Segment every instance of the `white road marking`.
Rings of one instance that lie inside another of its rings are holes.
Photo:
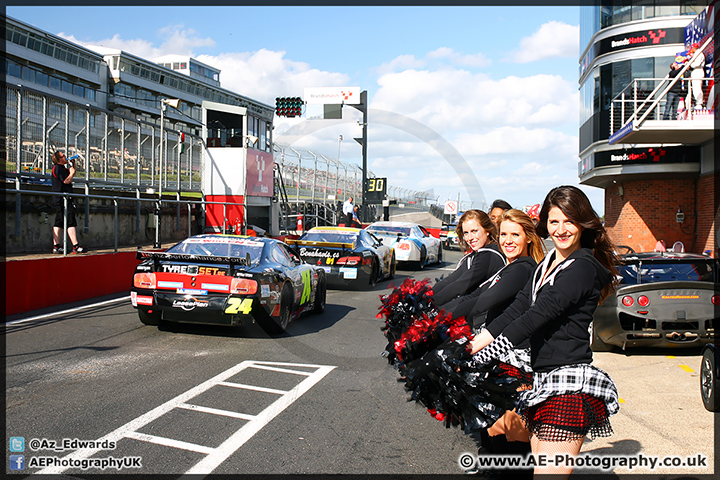
[[[305,393],[336,367],[323,365],[271,362],[244,361],[168,401],[131,421],[97,440],[98,444],[106,440],[116,442],[123,438],[129,438],[204,453],[208,455],[188,470],[185,475],[205,475],[209,474],[274,418]],[[137,430],[176,408],[195,410],[222,415],[240,415],[249,417],[249,421],[216,448],[209,447],[141,433]],[[224,384],[240,388],[250,388],[260,391],[268,391],[282,395],[255,416],[234,412],[220,411],[212,412],[210,408],[194,406],[186,402],[213,387]],[[268,369],[268,366],[287,373],[293,373],[307,377],[289,391],[284,391],[257,386],[226,382],[227,379],[248,368]],[[97,453],[101,449],[79,449],[67,455],[62,459],[85,459]],[[40,474],[59,474],[71,467],[48,467],[36,472]],[[282,367],[292,367],[315,368],[314,372],[288,370]]]
[[[213,448],[177,440],[153,435],[136,432],[130,432],[125,436],[128,438],[171,447],[201,453],[208,455],[212,453],[214,449]]]
[[[126,296],[115,299],[82,306],[57,312],[30,317],[16,320],[6,323],[7,326],[18,324],[35,320],[38,320],[55,316],[61,315],[99,306],[107,304],[114,303],[121,301],[130,301],[130,297]]]

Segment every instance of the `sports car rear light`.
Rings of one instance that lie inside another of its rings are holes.
[[[622,299],[622,302],[624,306],[628,307],[632,306],[634,302],[632,297],[628,296],[624,296]]]
[[[151,289],[156,289],[156,275],[153,273],[138,273],[134,275],[133,282],[134,288]]]
[[[720,295],[713,295],[711,299],[712,304],[716,305],[720,305]]]
[[[230,293],[256,294],[257,290],[257,283],[255,280],[242,278],[232,278],[230,288]]]
[[[410,250],[410,248],[411,248],[409,243],[399,243],[397,247],[398,250]]]
[[[650,302],[648,297],[643,295],[640,295],[637,300],[639,306],[644,307],[648,306]]]
[[[352,257],[342,257],[337,260],[336,264],[341,265],[356,265],[360,263],[362,257],[356,256]]]

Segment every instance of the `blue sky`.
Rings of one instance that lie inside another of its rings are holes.
[[[486,203],[500,197],[519,207],[541,202],[548,190],[559,184],[577,184],[579,7],[105,7],[14,7],[6,7],[7,15],[82,44],[118,48],[149,59],[169,53],[188,54],[222,70],[220,78],[223,87],[274,106],[274,97],[303,95],[303,87],[334,86],[356,86],[368,91],[369,105],[368,147],[369,167],[377,176],[388,177],[388,184],[410,189],[432,190],[442,200],[460,195],[466,206],[480,207],[483,197],[454,172],[453,161],[416,133],[398,125],[373,123],[373,113],[385,112],[417,122],[441,136],[469,164],[482,189]],[[323,129],[298,139],[289,137],[295,147],[308,148],[334,158],[338,152],[338,134],[347,139],[360,136],[355,109],[344,108],[344,121],[276,118],[275,141],[283,143],[283,132],[298,130],[300,122],[324,122]],[[350,140],[341,142],[341,161],[361,164],[360,146]],[[602,214],[602,190],[583,186],[597,211]]]

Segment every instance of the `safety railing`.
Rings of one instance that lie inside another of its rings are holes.
[[[222,205],[223,218],[227,219],[227,209],[231,206],[238,206],[243,208],[243,213],[247,219],[246,205],[229,202],[216,202],[199,199],[186,200],[165,198],[161,201],[157,198],[149,198],[122,196],[52,192],[53,191],[16,189],[5,192],[15,195],[15,235],[19,236],[21,232],[21,215],[22,195],[41,196],[62,197],[64,209],[63,224],[65,233],[67,229],[68,201],[72,200],[76,202],[85,199],[85,227],[88,228],[89,199],[106,200],[111,200],[114,208],[113,219],[113,244],[114,252],[118,252],[119,244],[119,203],[135,203],[137,207],[136,212],[136,231],[140,230],[140,205],[143,203],[151,205],[155,219],[155,246],[159,248],[163,241],[161,232],[163,204],[176,206],[175,221],[176,219],[175,230],[180,231],[180,206],[185,205],[187,209],[187,217],[188,237],[192,235],[192,210],[198,206],[205,210],[207,205]],[[224,234],[231,232],[237,234],[247,234],[247,227],[243,224],[238,232],[224,221],[222,225],[216,228]],[[67,254],[68,249],[67,240],[67,235],[63,235],[63,253]]]
[[[705,111],[698,111],[694,106],[692,100],[692,89],[693,85],[708,83],[713,78],[688,78],[686,74],[693,62],[712,41],[712,36],[696,51],[692,58],[685,62],[677,75],[673,79],[669,75],[663,78],[636,78],[612,99],[610,106],[610,136],[633,121],[635,126],[641,125],[646,120],[664,120],[693,119],[696,115],[709,113]],[[678,82],[684,82],[686,94],[683,98],[684,110],[672,113],[668,109],[673,105],[667,106],[667,95]],[[661,111],[661,106],[669,111]]]

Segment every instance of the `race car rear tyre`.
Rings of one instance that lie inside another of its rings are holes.
[[[313,313],[317,314],[321,314],[325,311],[327,290],[327,282],[324,276],[319,280],[317,288],[315,304],[313,309]]]
[[[424,244],[421,248],[420,254],[420,258],[418,266],[419,269],[424,269],[427,257],[427,250]]]
[[[145,325],[155,326],[159,325],[161,318],[159,312],[150,313],[146,310],[138,309],[138,315],[141,322]]]
[[[390,280],[394,278],[396,270],[396,260],[395,255],[393,250],[391,257],[391,261],[389,267],[389,271],[388,280]]]
[[[376,286],[379,276],[379,263],[374,258],[371,266],[371,270],[369,282],[369,288],[373,288]]]
[[[285,285],[282,290],[281,299],[279,310],[279,314],[277,317],[269,315],[264,320],[261,325],[269,334],[274,335],[283,333],[287,327],[290,319],[291,309],[293,300],[292,289],[287,285]]]
[[[443,246],[442,243],[439,243],[438,248],[438,255],[437,264],[442,263],[443,250]]]
[[[703,353],[700,376],[700,383],[702,400],[705,407],[708,411],[720,411],[720,406],[716,401],[716,391],[718,380],[715,375],[716,371],[715,356],[714,352],[711,348],[706,348]]]

